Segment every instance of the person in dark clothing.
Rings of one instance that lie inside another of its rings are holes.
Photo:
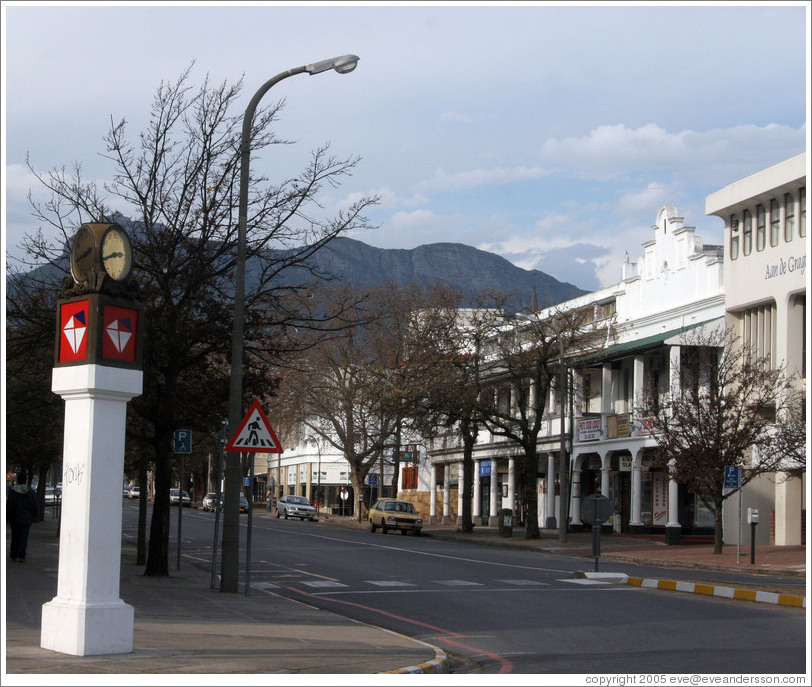
[[[35,492],[25,481],[21,481],[10,490],[7,497],[6,516],[11,528],[11,535],[10,556],[12,561],[25,563],[30,526],[37,519],[39,512],[39,506]]]

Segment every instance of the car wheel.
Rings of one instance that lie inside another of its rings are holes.
[[[280,516],[280,513],[278,509],[277,508],[276,516],[277,520]]]
[[[416,528],[415,530],[414,528],[414,535],[416,536],[420,536],[421,532],[420,528]]]
[[[401,529],[400,533],[402,534],[400,535],[405,535],[407,534],[407,530],[403,529]]]
[[[388,530],[387,525],[386,527],[385,521],[382,520],[381,525],[382,532],[383,534],[387,534]]]
[[[284,512],[284,519],[288,519],[288,513],[286,509]]]
[[[370,531],[373,533],[375,533],[377,528],[376,529],[376,525],[372,522],[370,522]]]

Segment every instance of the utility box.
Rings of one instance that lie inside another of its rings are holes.
[[[512,537],[513,529],[513,510],[511,509],[504,508],[499,510],[498,527],[500,536],[507,537]]]

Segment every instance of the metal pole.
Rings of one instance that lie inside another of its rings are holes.
[[[222,422],[222,435],[220,445],[220,451],[218,459],[217,481],[216,492],[214,539],[213,537],[212,551],[211,576],[211,589],[214,589],[216,585],[216,568],[217,548],[219,533],[220,506],[222,499],[222,471],[224,455],[224,449],[226,442],[226,431],[228,424],[228,420],[223,419]]]
[[[255,113],[260,100],[270,88],[283,79],[302,73],[316,74],[331,69],[341,73],[347,73],[353,70],[358,60],[357,56],[349,55],[287,70],[273,77],[260,87],[247,106],[243,117],[240,148],[240,172],[238,206],[238,231],[234,299],[235,297],[229,392],[229,426],[232,433],[236,431],[242,415],[244,323],[245,312],[244,308],[248,202],[251,132]],[[224,514],[222,592],[238,592],[239,530],[239,509],[237,501]],[[237,499],[239,492],[239,484],[242,474],[239,453],[229,453],[226,469],[226,493]]]
[[[742,524],[742,492],[741,487],[739,484],[738,497],[738,530],[737,553],[737,564],[740,564],[741,552]]]
[[[178,519],[177,548],[177,570],[180,570],[181,552],[182,513],[183,503],[183,497],[184,467],[184,454],[180,454],[179,486]]]
[[[560,375],[560,438],[559,461],[559,541],[563,543],[567,541],[569,500],[569,470],[565,442],[566,437],[565,424],[565,412],[567,377],[566,370],[564,366],[564,348],[560,330],[558,332]]]
[[[249,453],[249,491],[250,497],[248,501],[246,552],[246,563],[245,586],[244,595],[249,597],[250,583],[251,557],[252,529],[253,499],[254,479],[254,453]]]

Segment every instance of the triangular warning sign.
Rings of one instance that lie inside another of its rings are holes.
[[[259,404],[258,400],[254,400],[248,412],[243,419],[240,425],[225,447],[224,451],[237,452],[257,452],[282,453],[283,449],[274,431]]]

